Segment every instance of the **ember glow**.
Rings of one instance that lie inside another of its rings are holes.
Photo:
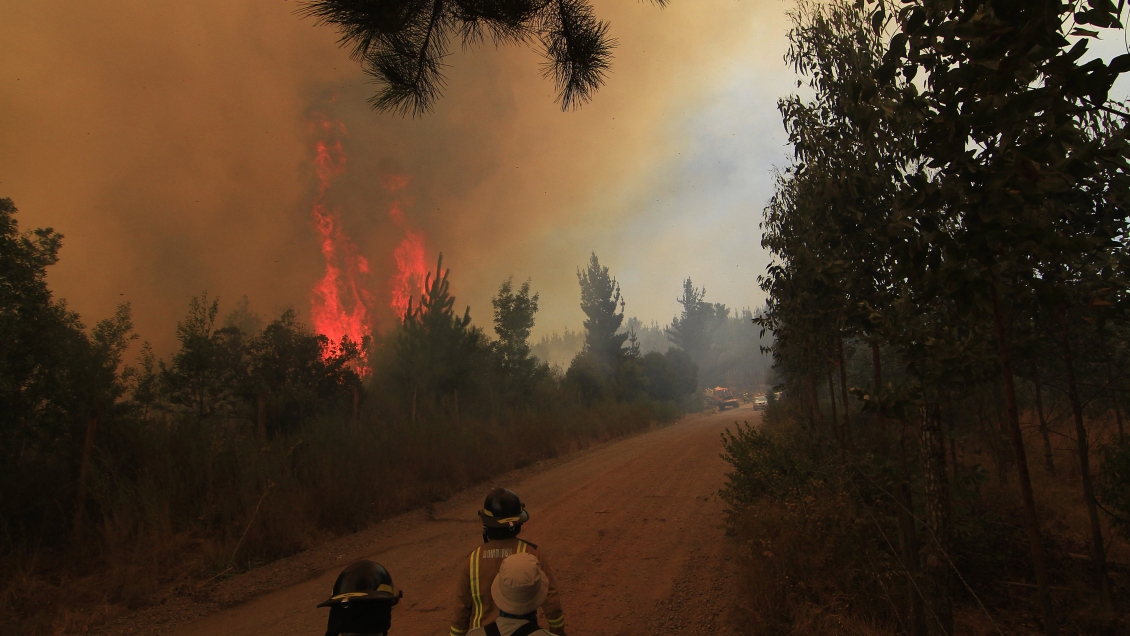
[[[342,228],[340,210],[328,204],[327,197],[333,179],[344,171],[346,159],[342,144],[346,131],[342,123],[320,118],[312,126],[319,138],[315,145],[314,169],[318,179],[318,193],[312,208],[314,224],[321,238],[321,249],[325,263],[325,272],[321,280],[315,285],[311,296],[313,325],[317,333],[327,336],[332,343],[339,344],[346,338],[355,343],[359,343],[372,332],[372,308],[374,301],[370,283],[370,268],[368,262]]]

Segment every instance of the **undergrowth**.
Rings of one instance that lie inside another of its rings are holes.
[[[908,579],[901,558],[894,497],[896,471],[892,466],[868,453],[842,453],[822,431],[803,428],[783,404],[772,406],[761,428],[741,424],[724,434],[725,458],[731,468],[721,495],[729,506],[729,530],[739,544],[744,576],[741,621],[750,635],[911,634],[909,599],[922,589]],[[1022,513],[1014,488],[990,481],[989,471],[977,464],[960,460],[956,476],[951,472],[953,543],[949,556],[954,573],[955,631],[964,634],[1040,634]],[[1124,634],[1128,608],[1127,577],[1112,571],[1117,605],[1112,615],[1099,611],[1086,559],[1085,523],[1077,520],[1083,505],[1075,491],[1042,489],[1041,514],[1052,572],[1057,612],[1062,616],[1064,633]],[[920,494],[913,502],[919,538],[925,536]],[[912,484],[912,492],[920,492],[921,484]]]
[[[50,633],[66,624],[79,631],[98,616],[146,606],[209,579],[228,576],[408,510],[445,499],[453,493],[507,471],[672,420],[678,414],[672,405],[605,403],[589,408],[561,403],[548,410],[512,409],[492,418],[455,417],[439,412],[422,414],[415,425],[406,420],[365,417],[353,428],[345,416],[328,416],[266,442],[244,427],[215,422],[188,425],[171,419],[160,425],[124,425],[106,434],[94,473],[91,497],[103,523],[87,529],[80,540],[60,549],[7,544],[0,561],[0,633],[17,635]],[[84,608],[82,620],[64,608]],[[66,598],[66,603],[43,601]]]

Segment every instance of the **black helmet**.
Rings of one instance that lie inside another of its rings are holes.
[[[346,567],[336,579],[331,597],[317,606],[331,608],[326,636],[336,636],[343,633],[366,634],[387,634],[391,621],[391,608],[399,602],[402,593],[394,589],[390,574],[382,565],[368,560],[360,560]]]
[[[519,527],[529,519],[529,515],[519,498],[513,491],[503,488],[496,488],[488,494],[484,502],[483,507],[479,514],[485,528],[512,528]]]

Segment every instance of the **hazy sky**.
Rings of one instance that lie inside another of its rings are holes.
[[[629,315],[665,323],[680,309],[675,300],[687,275],[708,288],[708,299],[737,307],[761,304],[756,278],[768,260],[759,245],[760,212],[771,191],[771,168],[788,157],[775,100],[795,89],[795,78],[783,63],[789,3],[778,0],[676,0],[666,9],[634,0],[598,0],[594,7],[619,42],[608,83],[581,110],[561,113],[534,50],[488,45],[449,57],[448,88],[432,114],[414,119],[371,112],[363,102],[374,89],[336,43],[336,32],[294,16],[295,2],[232,0],[162,3],[136,0],[0,2],[5,51],[0,57],[0,194],[16,201],[22,229],[50,225],[66,236],[60,262],[50,273],[50,285],[90,324],[127,299],[133,304],[138,332],[167,355],[175,326],[191,296],[205,290],[220,297],[225,312],[242,293],[264,314],[290,305],[308,317],[311,289],[324,270],[310,212],[316,193],[312,122],[323,116],[345,124],[346,167],[328,192],[347,232],[384,282],[394,269],[392,250],[405,234],[389,217],[389,206],[398,198],[407,225],[423,233],[429,262],[442,250],[459,308],[470,303],[475,322],[490,329],[490,297],[504,278],[530,279],[542,302],[536,334],[582,324],[575,270],[594,250],[622,284]],[[408,177],[408,187],[392,195],[384,186],[389,176]]]

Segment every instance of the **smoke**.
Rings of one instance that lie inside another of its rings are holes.
[[[581,111],[560,113],[536,52],[518,47],[485,47],[451,55],[446,92],[433,114],[415,120],[373,113],[363,103],[374,89],[336,43],[336,33],[294,16],[294,3],[208,0],[191,3],[57,0],[0,5],[5,40],[0,72],[0,193],[17,201],[22,227],[51,226],[66,234],[61,263],[51,270],[51,287],[90,323],[129,299],[140,334],[166,352],[189,297],[206,289],[229,307],[245,292],[259,312],[270,313],[291,305],[310,321],[311,294],[327,274],[324,237],[310,210],[322,204],[331,230],[348,239],[369,268],[365,282],[386,322],[397,314],[422,267],[431,268],[442,250],[458,305],[470,304],[477,323],[489,323],[490,297],[504,278],[531,279],[542,300],[544,328],[580,324],[574,268],[594,249],[615,271],[655,270],[671,289],[625,289],[632,314],[666,321],[665,310],[647,311],[650,295],[670,301],[695,258],[651,253],[621,231],[641,219],[643,202],[662,187],[677,154],[691,144],[685,123],[712,98],[711,88],[738,68],[781,68],[784,2],[679,1],[664,9],[631,0],[597,2],[596,10],[620,43],[608,83]],[[340,149],[349,160],[323,192],[315,169],[318,116],[345,126]],[[748,233],[755,241],[757,200],[748,203]]]

